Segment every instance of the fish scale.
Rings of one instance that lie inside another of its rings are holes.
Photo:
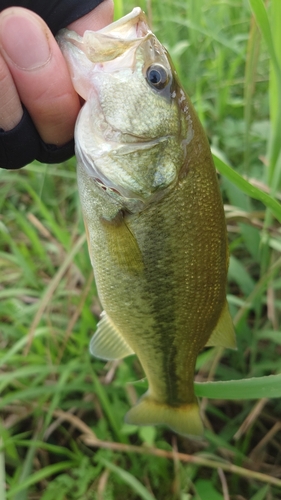
[[[126,415],[126,422],[138,425],[164,424],[182,435],[201,435],[203,431],[198,404],[193,387],[195,365],[198,354],[205,345],[219,345],[235,348],[235,337],[226,299],[226,285],[228,262],[227,235],[222,201],[208,142],[190,101],[180,85],[167,52],[149,29],[142,10],[137,8],[129,15],[98,32],[86,32],[84,39],[72,32],[63,31],[58,40],[70,67],[76,89],[86,101],[77,121],[75,134],[79,191],[92,263],[99,296],[104,309],[90,348],[93,355],[105,359],[119,359],[134,353],[138,356],[148,380],[149,389]],[[150,69],[154,79],[149,81]]]

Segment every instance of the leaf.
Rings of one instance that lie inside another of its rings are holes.
[[[278,59],[279,67],[281,64],[281,54],[279,48],[281,45],[281,32],[280,28],[281,10],[281,4],[280,0],[272,0],[271,5],[271,25],[273,41],[276,53]],[[278,78],[273,67],[270,73],[270,84],[269,88],[270,92],[270,115],[274,128],[276,123],[277,125],[278,115],[280,112],[278,105],[278,95],[279,91],[278,86]]]
[[[257,339],[261,339],[273,342],[279,345],[281,345],[281,335],[279,331],[269,330],[264,330],[262,331],[257,333],[256,336]]]
[[[266,485],[255,494],[250,500],[264,500],[266,497],[267,493],[269,489],[269,485]]]
[[[241,261],[237,259],[233,256],[231,256],[230,261],[228,274],[230,279],[234,281],[238,284],[245,296],[247,296],[253,291],[255,284],[254,280],[252,279],[247,270]]]
[[[45,442],[40,440],[18,440],[16,445],[31,448],[35,448],[37,449],[50,451],[53,454],[66,456],[71,459],[75,459],[75,453],[70,450],[66,447],[48,443]]]
[[[144,443],[149,446],[154,446],[155,442],[156,434],[156,430],[154,426],[144,426],[139,428],[139,435],[143,442]]]
[[[236,186],[225,177],[222,177],[222,187],[226,190],[227,198],[231,204],[235,207],[241,208],[244,212],[249,213],[254,212],[253,200],[243,192]],[[259,257],[260,237],[259,230],[251,225],[246,223],[237,223],[240,229],[243,240],[247,249],[254,259],[255,261],[259,261]]]
[[[197,493],[195,500],[223,500],[223,496],[218,492],[215,490],[210,480],[199,479],[195,484],[195,488]]]
[[[240,189],[249,196],[260,201],[269,208],[278,221],[281,222],[281,204],[275,199],[271,196],[252,185],[228,165],[215,155],[213,153],[213,157],[217,170],[223,175],[224,175]]]
[[[204,397],[218,399],[236,400],[246,399],[277,398],[281,397],[281,374],[276,375],[271,375],[263,377],[235,380],[224,382],[217,382],[195,383],[195,392],[198,397]]]
[[[271,29],[265,6],[263,0],[249,0],[254,14],[258,25],[261,31],[265,41],[271,58],[273,63],[274,64],[279,75],[281,78],[280,68],[276,54],[272,37]]]
[[[275,80],[277,84],[277,91],[274,97],[274,101],[277,110],[280,110],[281,102],[281,69],[276,52],[273,39],[272,32],[267,13],[263,0],[249,0],[255,17],[264,39],[270,56]],[[275,171],[277,167],[278,159],[281,153],[280,137],[281,119],[281,114],[278,112],[274,121],[274,125],[272,128],[272,132],[270,140],[270,161],[268,179],[269,177],[269,183],[272,187],[277,188],[278,180],[274,179]],[[271,103],[273,102],[273,98],[271,94]],[[276,8],[273,10],[277,13]],[[277,172],[277,173],[279,177],[279,172]]]

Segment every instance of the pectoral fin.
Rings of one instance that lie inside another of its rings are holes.
[[[218,322],[207,343],[206,342],[206,346],[218,346],[236,349],[236,341],[234,329],[232,319],[229,312],[227,301],[226,301],[220,317]]]
[[[142,271],[143,267],[143,261],[141,252],[137,241],[127,224],[122,211],[119,211],[115,218],[109,221],[106,219],[102,219],[101,221],[105,230],[106,230],[109,250],[117,265],[128,272],[138,273]]]
[[[103,359],[108,360],[121,359],[127,356],[134,354],[133,350],[130,347],[126,342],[122,336],[117,330],[105,312],[103,312],[102,317],[98,324],[96,333],[94,335],[90,343],[90,351],[93,356]]]

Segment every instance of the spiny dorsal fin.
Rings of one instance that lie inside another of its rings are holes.
[[[117,330],[105,312],[103,312],[102,317],[98,324],[96,333],[94,335],[90,343],[90,351],[93,356],[103,359],[108,360],[121,359],[127,356],[134,354],[133,350],[130,347],[126,342],[122,336]]]
[[[228,305],[227,301],[226,301],[220,317],[218,322],[207,343],[206,342],[206,346],[219,346],[223,347],[236,349],[236,341],[233,323],[229,312]]]

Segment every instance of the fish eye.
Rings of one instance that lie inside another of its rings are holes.
[[[160,90],[164,88],[167,84],[169,80],[169,76],[167,70],[162,65],[156,64],[152,64],[146,71],[146,79],[150,86],[158,90]]]

